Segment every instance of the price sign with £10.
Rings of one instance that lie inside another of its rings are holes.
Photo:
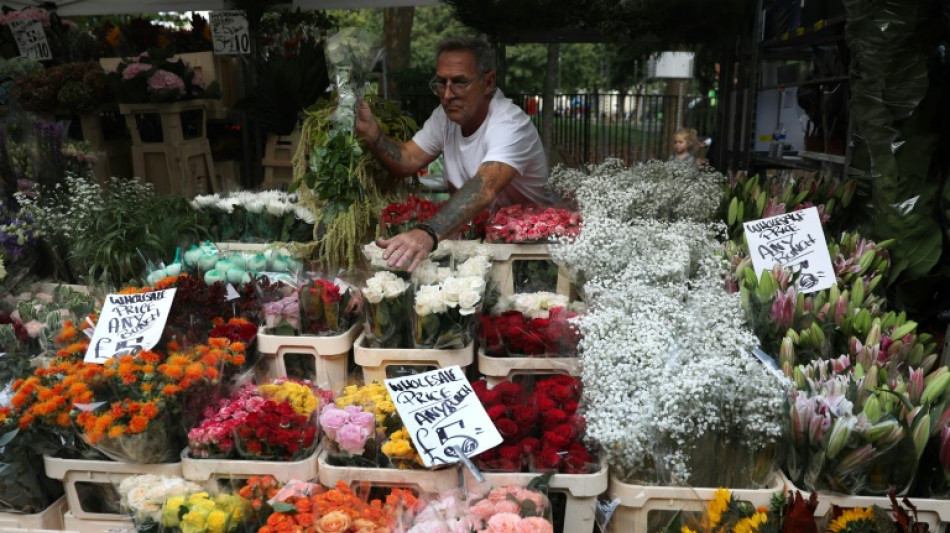
[[[10,27],[15,39],[21,57],[39,61],[52,59],[52,55],[50,47],[40,21],[35,19],[21,19],[8,21]]]
[[[250,53],[250,36],[248,30],[248,23],[244,12],[240,10],[232,10],[228,11],[218,11],[210,13],[211,32],[214,45],[214,54],[219,55],[245,55]]]

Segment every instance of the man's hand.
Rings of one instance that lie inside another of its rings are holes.
[[[414,229],[395,236],[390,239],[377,239],[377,245],[385,249],[382,255],[383,259],[387,261],[388,266],[392,268],[401,269],[408,265],[407,271],[411,273],[428,255],[432,250],[435,244],[430,236],[426,231],[419,229]]]
[[[375,118],[369,106],[364,99],[359,99],[358,106],[357,119],[355,125],[355,133],[370,143],[375,143],[382,132],[380,127]]]

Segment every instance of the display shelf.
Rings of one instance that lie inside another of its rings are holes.
[[[660,519],[653,522],[663,522],[675,513],[682,512],[703,513],[709,501],[715,500],[716,488],[701,488],[639,485],[624,483],[614,479],[610,479],[608,494],[611,500],[620,500],[607,529],[608,533],[651,533],[657,529],[651,519],[650,513],[662,513]],[[787,487],[787,480],[780,473],[776,473],[769,480],[765,488],[759,489],[730,489],[733,500],[744,501],[758,507],[769,507],[772,496],[776,493],[784,492]]]
[[[267,334],[265,328],[261,327],[257,337],[258,350],[262,356],[258,366],[258,377],[267,380],[277,379],[283,377],[308,379],[318,386],[328,388],[339,394],[347,383],[351,349],[363,330],[363,322],[359,319],[346,333],[333,336],[283,336]],[[314,374],[304,376],[288,375],[288,357],[298,355],[312,359]]]
[[[273,476],[279,481],[286,483],[292,480],[309,481],[318,478],[317,459],[323,447],[318,446],[317,450],[306,458],[298,461],[274,461],[231,459],[201,459],[189,457],[190,448],[185,448],[181,454],[181,463],[182,477],[190,481],[203,482],[215,479],[245,479],[255,476],[268,474]]]
[[[799,151],[798,154],[801,158],[843,165],[845,164],[846,160],[844,156],[840,155],[807,151]]]

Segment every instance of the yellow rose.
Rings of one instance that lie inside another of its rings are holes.
[[[315,525],[315,529],[317,533],[341,533],[350,528],[352,521],[349,515],[342,511],[334,511],[325,515],[318,520]]]
[[[341,408],[354,404],[356,398],[352,396],[342,396],[335,400],[336,405]]]
[[[225,511],[218,509],[209,512],[206,521],[208,533],[225,533],[229,523],[229,516]]]
[[[403,439],[398,439],[396,440],[391,440],[385,443],[382,450],[384,454],[390,457],[401,457],[412,453],[412,448],[409,442]]]
[[[384,414],[389,414],[395,411],[395,407],[393,403],[387,399],[383,401],[376,404],[376,409],[377,413]]]
[[[163,510],[163,524],[168,527],[178,527],[180,523],[179,514],[181,506],[185,505],[185,496],[173,496],[166,500]]]
[[[202,533],[206,528],[206,518],[207,514],[198,509],[193,508],[182,517],[180,526],[183,533]]]

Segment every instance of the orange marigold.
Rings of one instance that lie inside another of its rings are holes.
[[[149,423],[149,419],[144,416],[135,416],[131,418],[129,425],[129,431],[134,434],[141,433],[145,431]]]
[[[107,434],[110,439],[116,439],[123,435],[125,431],[125,426],[117,424],[109,428]]]
[[[168,384],[163,387],[161,392],[165,396],[173,396],[181,392],[181,387],[172,384]]]
[[[208,339],[208,345],[212,347],[221,348],[227,347],[230,341],[225,337],[214,337]]]
[[[152,402],[149,402],[142,404],[141,414],[151,419],[155,418],[159,413],[159,408],[156,403]]]

